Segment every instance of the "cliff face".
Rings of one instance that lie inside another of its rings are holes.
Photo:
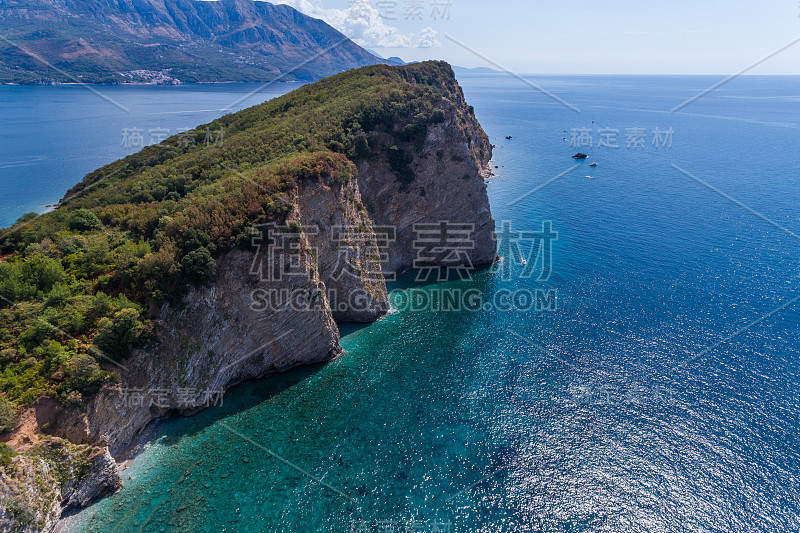
[[[193,289],[180,307],[165,305],[159,311],[160,332],[158,345],[152,351],[138,350],[125,363],[125,370],[120,370],[122,381],[120,385],[104,389],[88,403],[84,431],[88,441],[109,446],[112,450],[126,443],[152,419],[174,412],[188,414],[215,404],[229,387],[242,381],[301,365],[325,361],[341,353],[338,331],[325,301],[321,301],[317,309],[287,309],[280,312],[266,312],[253,308],[253,292],[275,289],[286,291],[316,291],[319,279],[290,278],[281,282],[265,280],[251,271],[256,254],[236,250],[218,260],[218,279],[212,286]]]
[[[83,445],[75,445],[60,439],[48,439],[36,446],[32,453],[16,455],[0,471],[0,531],[11,531],[26,533],[52,530],[63,511],[84,507],[96,498],[117,491],[121,485],[114,460],[106,449]]]
[[[491,147],[485,134],[470,113],[462,111],[467,109],[463,100],[454,102],[443,123],[430,128],[423,145],[410,164],[415,179],[407,184],[392,178],[392,170],[386,162],[363,162],[358,167],[360,191],[376,225],[396,228],[396,239],[388,248],[387,271],[400,272],[419,266],[429,266],[420,255],[421,250],[418,230],[442,223],[451,228],[469,228],[471,235],[462,259],[466,265],[478,266],[490,264],[495,260],[494,221],[491,215],[485,183],[482,178],[490,174]],[[445,257],[438,257],[430,262],[439,265]]]
[[[273,102],[225,118],[228,129],[239,132],[230,145],[175,155],[176,147],[163,158],[154,150],[141,152],[147,163],[136,163],[146,177],[184,172],[201,175],[200,164],[211,168],[222,155],[239,157],[237,165],[250,164],[253,171],[207,187],[183,213],[173,204],[155,203],[161,210],[171,205],[174,218],[159,212],[154,240],[170,261],[158,262],[154,251],[140,261],[154,274],[174,267],[178,246],[194,251],[195,228],[205,228],[214,243],[235,240],[225,224],[233,224],[235,213],[270,222],[256,224],[214,259],[216,275],[207,282],[192,285],[182,298],[151,303],[150,315],[155,333],[147,346],[134,349],[119,365],[103,364],[120,376],[117,383],[106,382],[97,394],[84,396],[83,403],[62,404],[52,399],[42,399],[31,408],[40,431],[96,451],[91,468],[66,471],[60,492],[36,497],[37,526],[45,530],[62,507],[81,506],[120,483],[110,457],[137,436],[152,420],[175,413],[190,414],[218,403],[227,389],[243,381],[303,365],[327,361],[342,354],[336,321],[372,322],[390,309],[385,276],[416,267],[487,265],[495,260],[494,224],[484,183],[492,148],[447,65],[433,63],[409,67],[363,69],[308,86]],[[437,232],[432,246],[420,246],[420,232],[453,229],[462,235],[456,256],[432,253],[447,236]],[[281,152],[288,143],[307,146],[300,156],[283,157],[277,166],[262,167],[262,148],[269,143]],[[364,107],[343,90],[342,86],[372,84],[374,94],[364,99],[373,109],[353,118]],[[91,174],[76,190],[93,189],[79,200],[82,206],[98,206],[107,183],[95,188]],[[325,131],[328,99],[353,107],[337,115],[341,122]],[[297,136],[279,121],[308,123],[309,132]],[[133,173],[125,178],[140,198],[143,178]],[[268,120],[277,126],[263,134],[253,129]],[[331,136],[312,137],[312,125]],[[411,97],[404,101],[403,93],[385,87],[403,87]],[[270,219],[263,213],[282,213]],[[167,172],[158,165],[174,165]],[[18,487],[31,485],[24,478]],[[183,237],[179,246],[171,239]]]
[[[300,180],[294,192],[289,225],[297,222],[296,234],[268,251],[269,227],[259,227],[250,250],[229,252],[217,261],[217,279],[211,286],[193,288],[180,306],[164,305],[158,310],[159,341],[152,350],[136,350],[120,370],[121,384],[105,388],[88,403],[86,414],[54,420],[54,434],[82,442],[108,446],[112,451],[126,444],[152,420],[174,412],[188,414],[209,406],[228,388],[240,382],[297,366],[327,361],[341,353],[336,321],[373,322],[388,311],[388,294],[383,275],[412,269],[420,252],[415,240],[415,224],[466,224],[470,229],[472,243],[462,264],[476,266],[493,263],[496,253],[494,230],[484,180],[492,150],[488,140],[473,118],[457,102],[450,106],[445,122],[429,130],[422,147],[410,163],[415,178],[410,185],[400,182],[387,161],[344,165],[347,171],[337,177],[321,176]],[[381,228],[390,227],[396,238],[381,248]],[[287,276],[269,270],[275,265],[292,269]],[[442,256],[431,259],[426,265],[442,265]],[[339,268],[346,259],[350,268],[345,273]],[[476,129],[465,129],[464,118]]]

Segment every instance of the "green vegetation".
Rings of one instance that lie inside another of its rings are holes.
[[[7,399],[4,395],[0,395],[0,432],[12,429],[18,424],[18,415],[15,407],[13,403]]]
[[[98,217],[93,212],[86,209],[79,209],[70,214],[68,221],[69,229],[79,232],[87,232],[102,229],[102,223]]]
[[[10,465],[11,459],[17,455],[15,451],[11,447],[4,443],[0,443],[0,467],[4,469]]]
[[[409,166],[413,153],[421,148],[430,125],[444,121],[447,112],[464,99],[447,63],[429,62],[402,67],[372,66],[333,76],[266,103],[235,113],[153,146],[93,172],[66,194],[67,199],[58,210],[41,216],[26,215],[0,237],[0,419],[5,407],[27,405],[45,393],[66,400],[93,393],[106,381],[113,379],[114,362],[125,358],[132,347],[143,347],[154,340],[156,332],[147,311],[166,301],[178,302],[191,284],[209,283],[215,278],[215,255],[250,242],[250,226],[267,221],[287,222],[299,181],[323,176],[349,181],[355,174],[355,163],[366,160],[387,162],[403,185],[410,185],[415,177]],[[225,131],[223,143],[206,144],[207,131]]]

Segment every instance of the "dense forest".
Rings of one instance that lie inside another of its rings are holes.
[[[178,302],[191,284],[209,283],[215,276],[215,257],[229,249],[249,244],[251,226],[268,221],[286,222],[297,181],[316,176],[351,179],[358,161],[380,159],[389,164],[402,184],[415,179],[408,163],[424,141],[429,125],[445,121],[445,110],[463,96],[447,63],[429,62],[401,67],[371,66],[347,72],[304,86],[286,95],[177,135],[89,174],[66,194],[57,210],[42,215],[28,214],[0,234],[0,431],[14,428],[20,408],[46,394],[78,406],[108,380],[115,380],[113,361],[123,360],[132,348],[145,346],[156,338],[150,310],[167,300]]]

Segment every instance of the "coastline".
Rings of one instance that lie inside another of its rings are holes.
[[[302,80],[228,80],[224,81],[203,81],[170,83],[144,82],[130,81],[132,82],[109,83],[87,82],[64,82],[42,83],[33,82],[29,83],[19,82],[0,82],[0,86],[37,86],[46,87],[69,86],[95,86],[102,87],[125,86],[163,86],[168,87],[200,85],[222,85],[242,83],[243,84],[301,84],[312,83],[319,80],[306,81]]]
[[[117,472],[123,484],[117,492],[95,499],[86,507],[74,509],[58,518],[51,533],[73,533],[83,530],[85,525],[93,518],[92,508],[99,503],[113,497],[120,491],[125,489],[125,485],[136,477],[138,473],[145,471],[158,459],[147,454],[155,454],[162,443],[157,435],[157,427],[164,419],[156,419],[140,435],[116,454],[111,454],[117,463]],[[165,442],[170,442],[168,437]]]

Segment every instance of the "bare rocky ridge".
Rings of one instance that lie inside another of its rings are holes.
[[[352,167],[347,181],[338,183],[334,180],[304,180],[300,182],[297,194],[298,201],[294,217],[303,228],[314,253],[319,275],[324,282],[333,318],[340,321],[361,322],[372,322],[387,312],[389,305],[377,237],[372,229],[373,223],[364,206],[356,175],[356,169]]]

